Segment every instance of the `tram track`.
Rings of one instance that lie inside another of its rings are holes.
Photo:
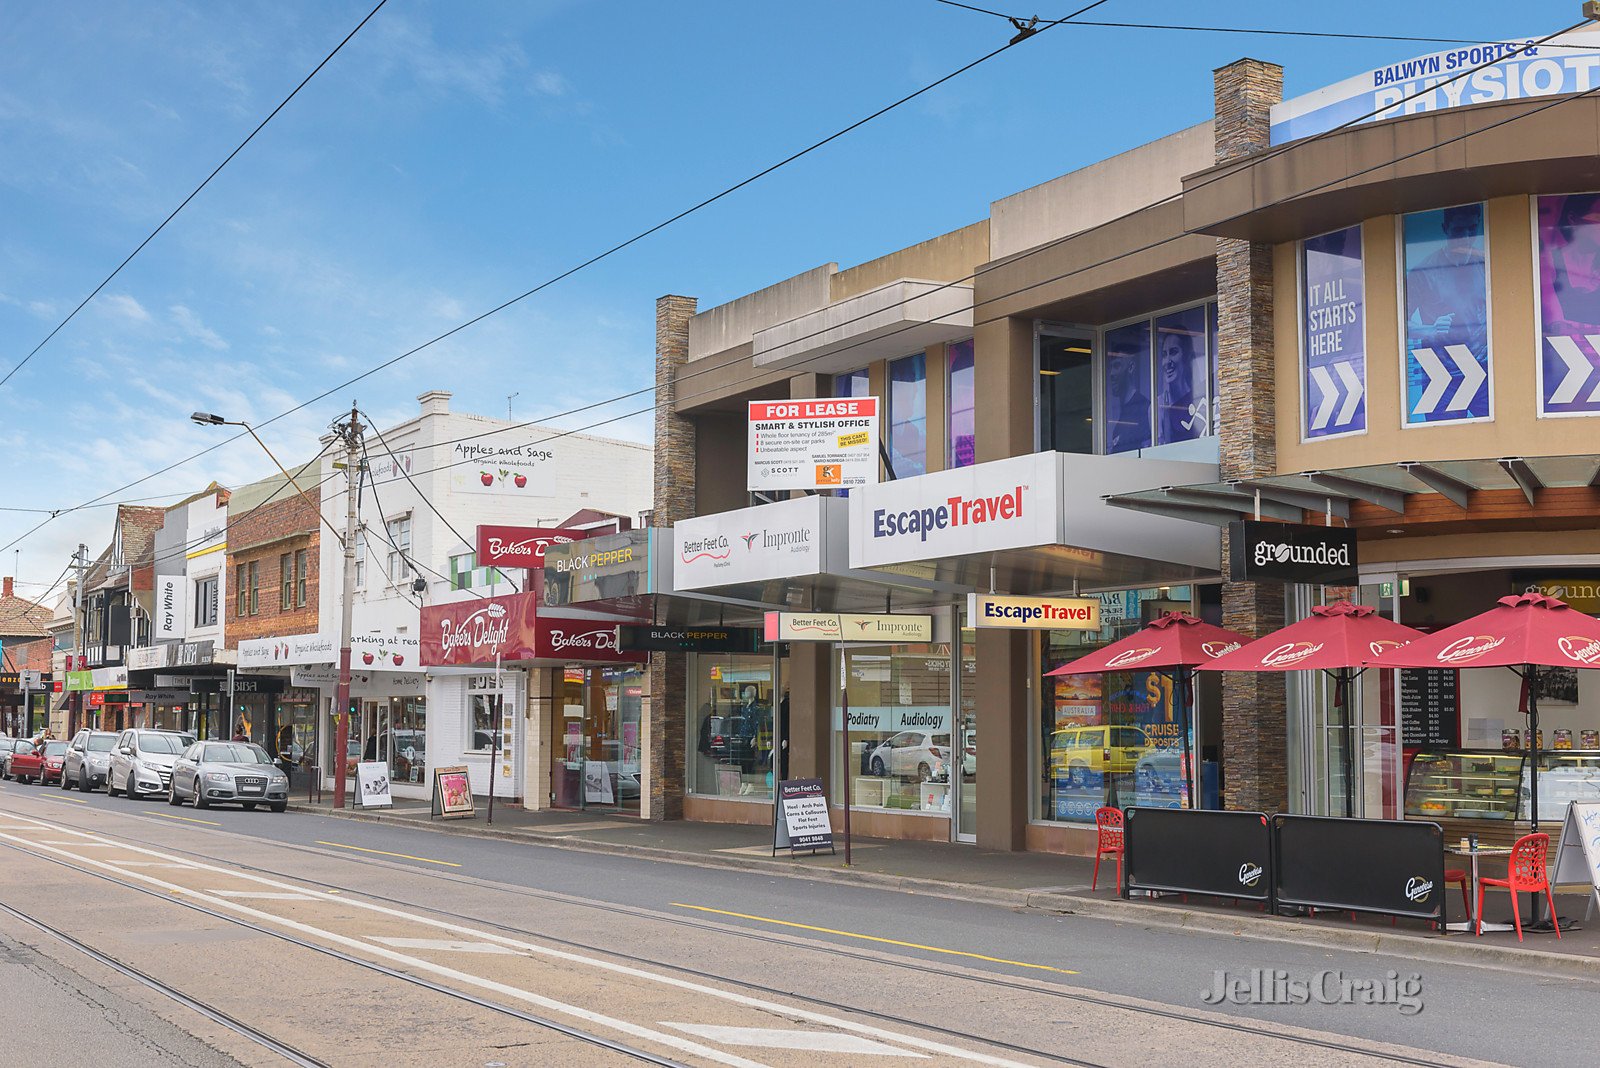
[[[1170,1021],[1392,1063],[1431,1068],[1448,1068],[1453,1062],[1363,1046],[1310,1035],[1289,1033],[1264,1025],[1148,1005],[1131,1005],[1117,998],[1054,984],[1020,982],[1003,976],[982,974],[969,969],[954,971],[896,955],[864,953],[821,941],[784,937],[784,945],[859,962],[1083,1004],[1110,1011]],[[820,1007],[986,1044],[1015,1053],[1086,1068],[1109,1068],[1099,1062],[1073,1058],[900,1015],[886,1013],[679,964],[601,946],[338,883],[314,880],[321,887],[450,920],[613,958],[698,979],[787,998]],[[772,934],[729,924],[709,923],[635,907],[582,899],[559,893],[395,864],[394,869],[440,882],[477,887],[516,897],[580,907],[612,915],[621,909],[636,918],[669,924],[686,929],[773,945]],[[133,844],[236,868],[265,877],[306,881],[303,875],[128,836],[118,836]],[[337,853],[298,844],[252,839],[262,843],[303,852],[325,859],[348,859]],[[83,833],[102,835],[106,832],[72,827]]]

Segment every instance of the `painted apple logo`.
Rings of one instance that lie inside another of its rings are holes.
[[[494,481],[494,476],[487,472],[480,472],[480,479],[483,486],[488,487],[492,486]]]
[[[527,477],[522,474],[517,474],[514,478],[515,486],[520,489],[526,487],[527,483]]]
[[[363,661],[366,665],[370,665],[374,663],[374,655],[369,652],[363,654]]]
[[[393,662],[396,667],[401,666],[405,660],[401,654],[397,653],[393,655]]]

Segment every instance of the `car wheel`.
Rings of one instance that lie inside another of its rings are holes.
[[[286,811],[287,807],[287,801],[283,802],[273,802],[270,806],[271,811],[275,813],[282,813]]]
[[[85,769],[80,768],[77,786],[80,792],[85,793],[91,792],[90,781]]]
[[[881,758],[874,756],[870,762],[870,775],[877,777],[884,777],[886,774],[885,764]]]
[[[197,778],[194,789],[193,806],[197,809],[204,809],[209,807],[209,802],[203,797],[203,787]]]
[[[173,788],[169,791],[168,802],[170,806],[176,807],[181,805],[181,800],[176,790],[176,785],[174,781]]]
[[[106,784],[108,797],[115,798],[118,794],[118,790],[115,784],[114,773],[108,771]]]

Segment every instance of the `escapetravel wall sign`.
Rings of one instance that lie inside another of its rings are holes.
[[[1042,598],[972,593],[968,598],[968,618],[972,626],[992,628],[1054,630],[1100,630],[1102,601],[1098,598],[1080,598],[1064,597]]]
[[[1229,524],[1229,581],[1271,580],[1315,584],[1349,584],[1358,580],[1358,566],[1355,532],[1348,528],[1244,520]]]

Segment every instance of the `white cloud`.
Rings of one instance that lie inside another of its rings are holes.
[[[212,329],[208,327],[185,305],[173,305],[169,310],[175,323],[184,333],[208,347],[219,351],[229,349],[228,343]]]
[[[563,75],[554,71],[538,71],[533,74],[530,80],[530,88],[536,93],[547,96],[559,97],[568,95],[572,90],[572,86]]]
[[[141,323],[148,323],[153,320],[150,314],[134,297],[124,294],[110,294],[101,299],[102,306],[110,313],[132,322]]]

